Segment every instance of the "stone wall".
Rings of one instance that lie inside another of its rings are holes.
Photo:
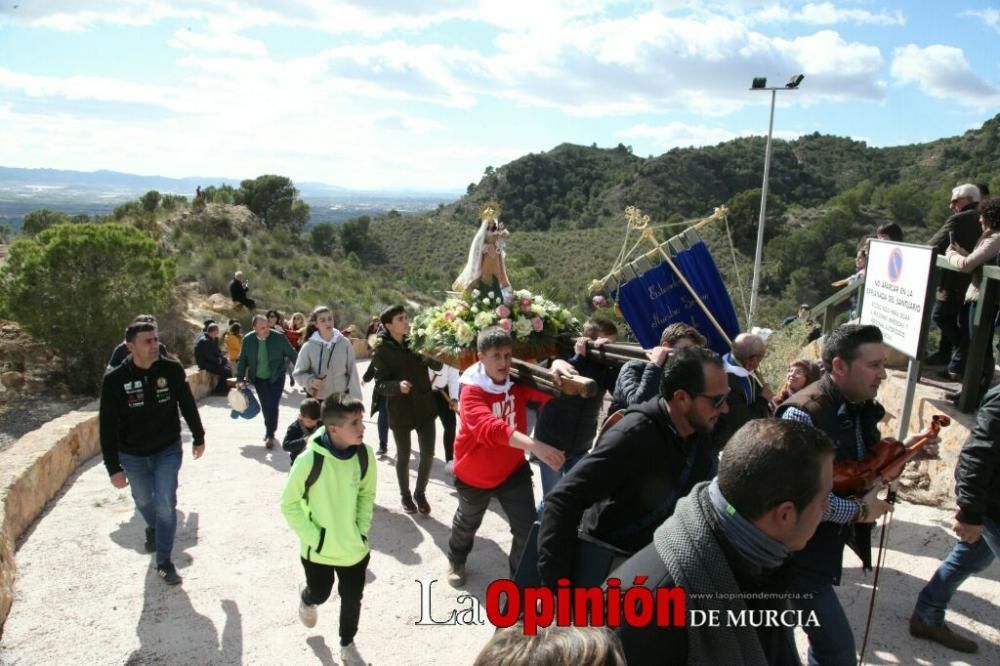
[[[82,463],[98,453],[100,449],[98,430],[98,402],[94,401],[79,410],[66,414],[23,436],[12,446],[0,453],[0,638],[3,625],[11,608],[15,573],[15,549],[17,539],[43,511],[46,504],[58,494],[66,481]],[[196,399],[202,399],[212,390],[212,377],[207,373],[191,369],[188,373],[188,382]]]

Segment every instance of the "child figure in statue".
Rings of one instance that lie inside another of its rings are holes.
[[[481,206],[480,213],[482,223],[472,242],[465,267],[452,286],[455,291],[466,292],[477,289],[486,294],[491,292],[507,299],[513,294],[506,272],[504,245],[509,232],[499,220],[500,208],[494,201]]]

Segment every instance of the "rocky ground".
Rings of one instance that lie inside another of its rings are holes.
[[[336,594],[320,611],[319,625],[310,631],[297,618],[297,590],[303,579],[295,541],[277,507],[288,464],[285,453],[262,448],[262,421],[232,421],[222,398],[209,398],[200,409],[208,434],[206,456],[197,462],[186,456],[182,470],[175,560],[185,581],[181,587],[165,587],[151,569],[151,557],[142,551],[143,531],[128,492],[113,489],[98,458],[85,464],[22,539],[17,554],[16,598],[0,644],[0,663],[11,665],[56,664],[339,664]],[[493,630],[477,613],[487,584],[505,572],[510,536],[498,506],[488,512],[469,562],[469,583],[463,591],[451,590],[444,581],[447,566],[444,552],[457,500],[441,459],[435,462],[428,495],[434,511],[427,517],[405,515],[400,509],[392,459],[372,465],[378,476],[378,493],[371,535],[372,557],[357,643],[366,659],[373,664],[470,664]],[[981,653],[968,657],[910,637],[905,626],[917,592],[952,547],[951,511],[902,503],[897,509],[867,661],[874,664],[1000,664],[1000,564],[969,580],[956,595],[949,618],[964,634],[978,637]],[[864,577],[850,554],[840,595],[859,641],[867,613],[871,576]],[[280,412],[282,430],[294,416],[301,393],[287,392]],[[451,619],[453,611],[471,624],[433,624]],[[376,443],[374,423],[368,423],[368,443]],[[421,590],[429,590],[429,603],[422,600]]]

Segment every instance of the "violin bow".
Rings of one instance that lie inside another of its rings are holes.
[[[893,521],[895,506],[897,499],[898,478],[891,481],[888,485],[886,500],[890,505],[890,509],[884,517],[874,571],[873,587],[869,603],[869,607],[864,636],[858,660],[859,666],[863,666],[865,653],[868,645],[879,585],[880,573],[885,560],[887,551],[885,547],[890,529]],[[941,427],[947,427],[950,423],[950,418],[943,415],[933,415],[930,427],[928,426],[929,433],[928,441],[938,436]],[[918,450],[923,448],[926,443],[914,448]]]

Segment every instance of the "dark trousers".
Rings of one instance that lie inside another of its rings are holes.
[[[959,318],[960,328],[960,343],[953,356],[948,366],[949,371],[959,374],[964,373],[965,363],[968,356],[972,333],[975,323],[976,301],[963,303]],[[986,355],[983,360],[983,366],[982,380],[984,390],[989,388],[992,380],[994,369],[994,363],[993,344],[988,344]],[[989,321],[995,321],[995,315],[988,315],[984,313],[984,320]]]
[[[456,478],[455,484],[459,498],[459,504],[453,519],[452,530],[449,542],[448,557],[450,562],[464,564],[473,546],[475,534],[481,524],[491,498],[496,497],[507,517],[513,539],[509,559],[510,576],[513,577],[532,526],[537,517],[532,488],[530,464],[523,464],[500,485],[491,489],[484,489],[471,486]]]
[[[302,601],[308,605],[321,605],[329,598],[335,578],[339,577],[338,592],[341,602],[339,624],[340,645],[345,646],[351,643],[357,633],[361,609],[366,569],[370,559],[370,552],[357,564],[350,566],[335,566],[316,563],[300,558],[304,569],[307,583],[301,594]]]
[[[263,414],[266,432],[266,437],[274,437],[278,426],[278,409],[284,387],[284,373],[278,376],[276,381],[269,379],[255,379],[254,383],[261,406],[261,410]]]
[[[445,453],[445,462],[453,461],[453,446],[456,433],[456,414],[451,408],[449,400],[444,395],[441,391],[435,391],[434,395],[436,403],[438,417],[441,422],[443,429],[443,438]]]
[[[416,430],[419,453],[419,460],[415,492],[419,495],[424,493],[428,482],[433,461],[435,444],[435,423],[433,419],[428,419],[414,429],[392,429],[397,448],[396,471],[400,492],[405,495],[409,493],[409,463],[411,452],[411,441],[410,436],[411,430]]]
[[[940,328],[941,336],[938,352],[942,357],[950,357],[955,350],[960,347],[961,333],[958,320],[961,307],[961,297],[952,296],[946,301],[936,300],[932,310],[932,321]]]
[[[381,452],[387,449],[389,427],[388,416],[388,404],[385,396],[377,396],[376,409],[378,413],[377,424],[379,443],[378,447]]]
[[[215,375],[218,379],[217,383],[214,389],[214,393],[219,394],[224,394],[228,393],[227,380],[233,376],[231,367],[227,364],[221,364],[218,366],[200,368],[211,374]]]

